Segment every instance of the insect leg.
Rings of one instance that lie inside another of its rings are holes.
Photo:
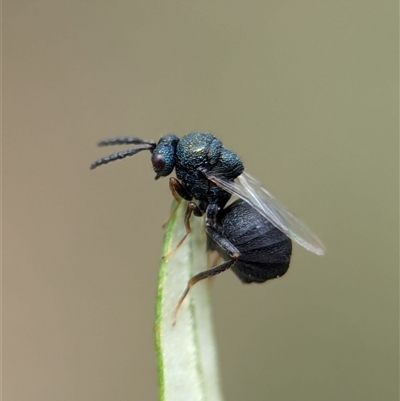
[[[191,214],[194,212],[195,215],[200,212],[198,207],[195,203],[191,202],[189,202],[185,213],[184,221],[186,232],[186,233],[173,249],[163,256],[163,258],[167,259],[168,258],[179,248],[187,237],[191,232],[190,221]]]
[[[220,235],[215,229],[208,225],[206,227],[207,234],[211,237],[214,242],[227,252],[227,254],[232,258],[225,262],[224,262],[217,266],[199,273],[194,276],[189,280],[186,288],[178,302],[174,312],[173,325],[176,321],[177,314],[181,305],[188,293],[191,287],[201,280],[214,276],[221,273],[226,270],[233,266],[236,261],[240,256],[240,253],[236,247],[226,238]]]
[[[169,187],[173,196],[177,202],[169,217],[165,223],[163,224],[162,228],[164,228],[175,214],[182,200],[182,198],[190,202],[193,198],[185,188],[176,178],[172,177],[169,180]]]
[[[206,231],[210,238],[221,248],[231,257],[236,260],[240,257],[240,253],[238,249],[226,238],[224,237],[215,230],[212,226],[208,225],[206,225]]]
[[[169,180],[169,187],[172,193],[172,194],[177,201],[178,202],[180,202],[182,198],[188,201],[190,201],[194,198],[192,196],[186,189],[179,181],[179,180],[173,177],[172,176]]]
[[[189,292],[190,288],[198,282],[202,280],[219,274],[228,269],[235,263],[236,259],[231,259],[213,268],[199,273],[194,276],[188,281],[187,286],[185,290],[179,300],[174,312],[173,319],[173,325],[175,325],[178,312],[181,305]]]

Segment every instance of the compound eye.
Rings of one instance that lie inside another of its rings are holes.
[[[153,153],[151,159],[152,164],[155,172],[159,172],[163,170],[165,167],[165,160],[164,156],[158,153]]]

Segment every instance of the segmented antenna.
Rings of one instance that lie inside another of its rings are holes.
[[[111,138],[109,139],[101,140],[98,144],[98,146],[102,146],[121,145],[129,144],[142,145],[142,144],[151,145],[154,149],[156,145],[154,141],[142,139],[137,137],[120,136],[122,137]]]
[[[101,165],[107,164],[114,161],[122,159],[129,156],[132,156],[139,152],[144,150],[148,150],[152,151],[155,147],[156,145],[152,143],[146,146],[135,148],[125,150],[106,156],[103,157],[95,161],[90,167],[91,170]],[[134,138],[137,139],[139,138]],[[106,146],[108,145],[103,145]]]

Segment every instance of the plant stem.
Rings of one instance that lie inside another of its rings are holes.
[[[208,281],[199,282],[190,291],[180,308],[175,326],[173,323],[173,314],[179,299],[183,292],[190,277],[207,268],[206,237],[202,218],[192,217],[191,222],[192,232],[174,254],[169,259],[161,261],[157,294],[155,332],[155,339],[158,364],[160,401],[189,401],[193,400],[212,401],[222,401],[222,397],[217,360],[217,353],[213,325]],[[187,202],[181,202],[177,210],[168,223],[165,234],[163,250],[163,255],[169,252],[185,233],[183,218],[187,206]]]

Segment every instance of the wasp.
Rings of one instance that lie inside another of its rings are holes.
[[[205,216],[205,228],[207,235],[207,250],[217,251],[225,262],[197,274],[190,279],[176,309],[175,314],[192,286],[201,280],[231,269],[243,283],[261,283],[285,274],[289,266],[292,250],[292,240],[311,252],[323,256],[325,247],[315,234],[256,180],[246,172],[240,158],[233,152],[225,148],[220,140],[210,133],[201,133],[193,132],[179,138],[174,134],[163,135],[158,142],[134,137],[119,137],[100,141],[98,146],[123,145],[139,145],[101,158],[91,164],[91,169],[148,150],[151,155],[151,161],[156,180],[170,175],[175,168],[176,177],[169,177],[169,187],[178,204],[184,199],[188,202],[185,218],[186,234],[166,257],[174,252],[191,232],[190,223],[190,215]],[[237,196],[237,200],[227,205],[232,195]]]

